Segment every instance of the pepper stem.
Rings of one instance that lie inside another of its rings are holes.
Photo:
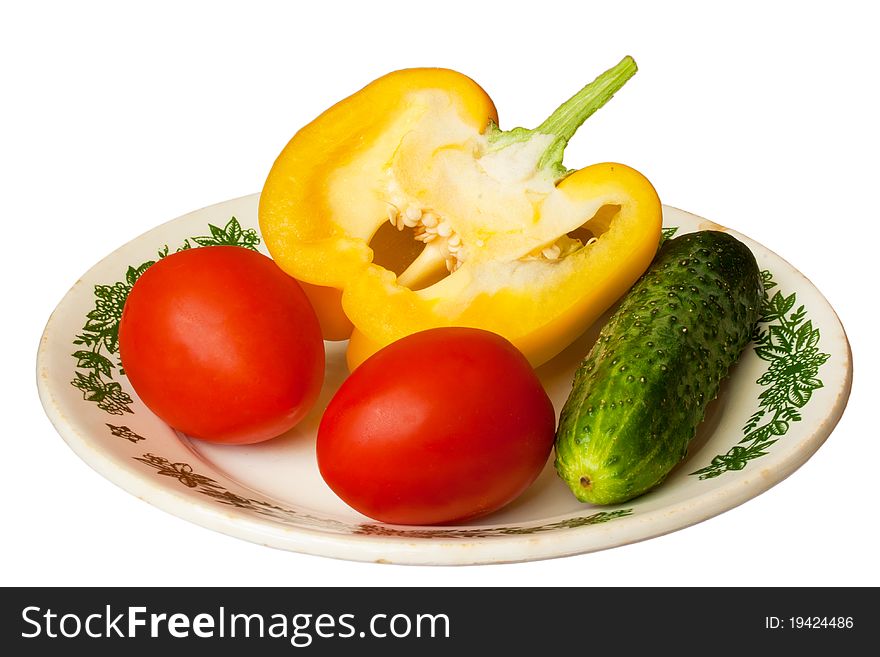
[[[493,150],[501,149],[511,144],[526,141],[536,134],[551,135],[556,138],[542,155],[538,163],[538,169],[550,168],[561,177],[568,173],[562,165],[563,152],[569,141],[584,121],[610,100],[613,96],[637,71],[637,66],[632,57],[626,56],[615,66],[600,75],[557,108],[543,123],[533,130],[515,128],[509,131],[498,131],[490,135],[490,141],[493,145]]]
[[[588,118],[606,103],[637,71],[636,63],[630,56],[626,56],[621,62],[598,77],[557,108],[534,132],[553,135],[567,142],[584,122]]]

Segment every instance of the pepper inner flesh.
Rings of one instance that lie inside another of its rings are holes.
[[[478,268],[484,262],[505,263],[512,268],[523,262],[541,263],[550,267],[589,244],[605,231],[617,206],[604,206],[593,199],[583,202],[574,201],[556,186],[558,176],[538,163],[555,137],[538,134],[530,139],[495,150],[487,137],[461,122],[433,92],[427,92],[419,118],[406,121],[409,127],[396,144],[387,144],[393,154],[382,170],[382,178],[374,182],[372,206],[385,210],[366,227],[374,254],[373,262],[397,274],[397,284],[430,295],[429,290],[468,261]],[[350,162],[348,168],[365,170],[363,159],[374,159],[369,151],[364,157]],[[589,238],[581,239],[586,218],[591,226]],[[331,188],[331,197],[344,190]],[[392,227],[401,235],[389,234]],[[541,272],[533,267],[536,277]]]

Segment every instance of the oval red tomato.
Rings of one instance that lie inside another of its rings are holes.
[[[251,250],[231,245],[186,250],[163,258],[144,272],[134,285],[124,307],[119,333],[121,362],[135,391],[150,409],[171,426],[191,436],[215,442],[243,444],[263,441],[283,433],[302,419],[315,402],[323,380],[324,362],[323,343],[315,314],[297,282],[281,271],[270,258]]]
[[[545,464],[554,442],[555,413],[551,402],[525,357],[507,340],[489,331],[467,328],[438,328],[407,336],[377,352],[358,367],[336,392],[323,416],[318,432],[317,455],[321,475],[336,494],[353,508],[375,520],[400,524],[436,524],[464,520],[495,511],[517,497],[535,480]]]

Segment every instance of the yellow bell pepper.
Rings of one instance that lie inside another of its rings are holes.
[[[308,283],[342,290],[341,305],[354,326],[347,357],[352,369],[379,348],[410,333],[439,326],[472,326],[497,332],[512,341],[536,366],[552,358],[588,327],[636,281],[654,256],[660,236],[661,206],[655,190],[644,176],[623,164],[604,163],[571,172],[562,167],[562,152],[575,130],[636,72],[635,62],[627,57],[563,104],[539,128],[500,131],[493,102],[473,80],[451,69],[408,69],[386,75],[324,112],[292,138],[275,162],[260,196],[260,228],[273,259],[289,274]]]

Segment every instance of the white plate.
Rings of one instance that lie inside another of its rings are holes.
[[[845,407],[851,384],[851,355],[845,333],[831,306],[803,275],[768,249],[731,230],[752,249],[764,274],[767,291],[762,344],[750,344],[713,402],[685,460],[659,488],[622,506],[599,508],[577,502],[554,472],[551,458],[541,476],[518,500],[493,515],[460,526],[414,527],[383,525],[358,514],[336,497],[319,476],[314,453],[314,439],[321,412],[345,376],[344,343],[327,343],[327,373],[322,395],[308,419],[281,438],[254,446],[217,446],[185,438],[155,417],[137,398],[124,375],[119,375],[114,331],[128,289],[127,274],[169,250],[212,243],[235,243],[262,249],[256,228],[257,194],[201,209],[155,228],[112,253],[87,272],[64,297],[49,320],[40,344],[37,363],[39,392],[49,418],[73,450],[100,474],[147,502],[200,525],[261,544],[294,551],[354,560],[418,564],[469,564],[531,560],[589,552],[653,537],[698,523],[758,495],[791,474],[813,454],[832,431]],[[595,336],[596,327],[538,372],[558,411],[566,399],[575,368]],[[664,226],[680,233],[720,226],[680,210],[664,206]]]

